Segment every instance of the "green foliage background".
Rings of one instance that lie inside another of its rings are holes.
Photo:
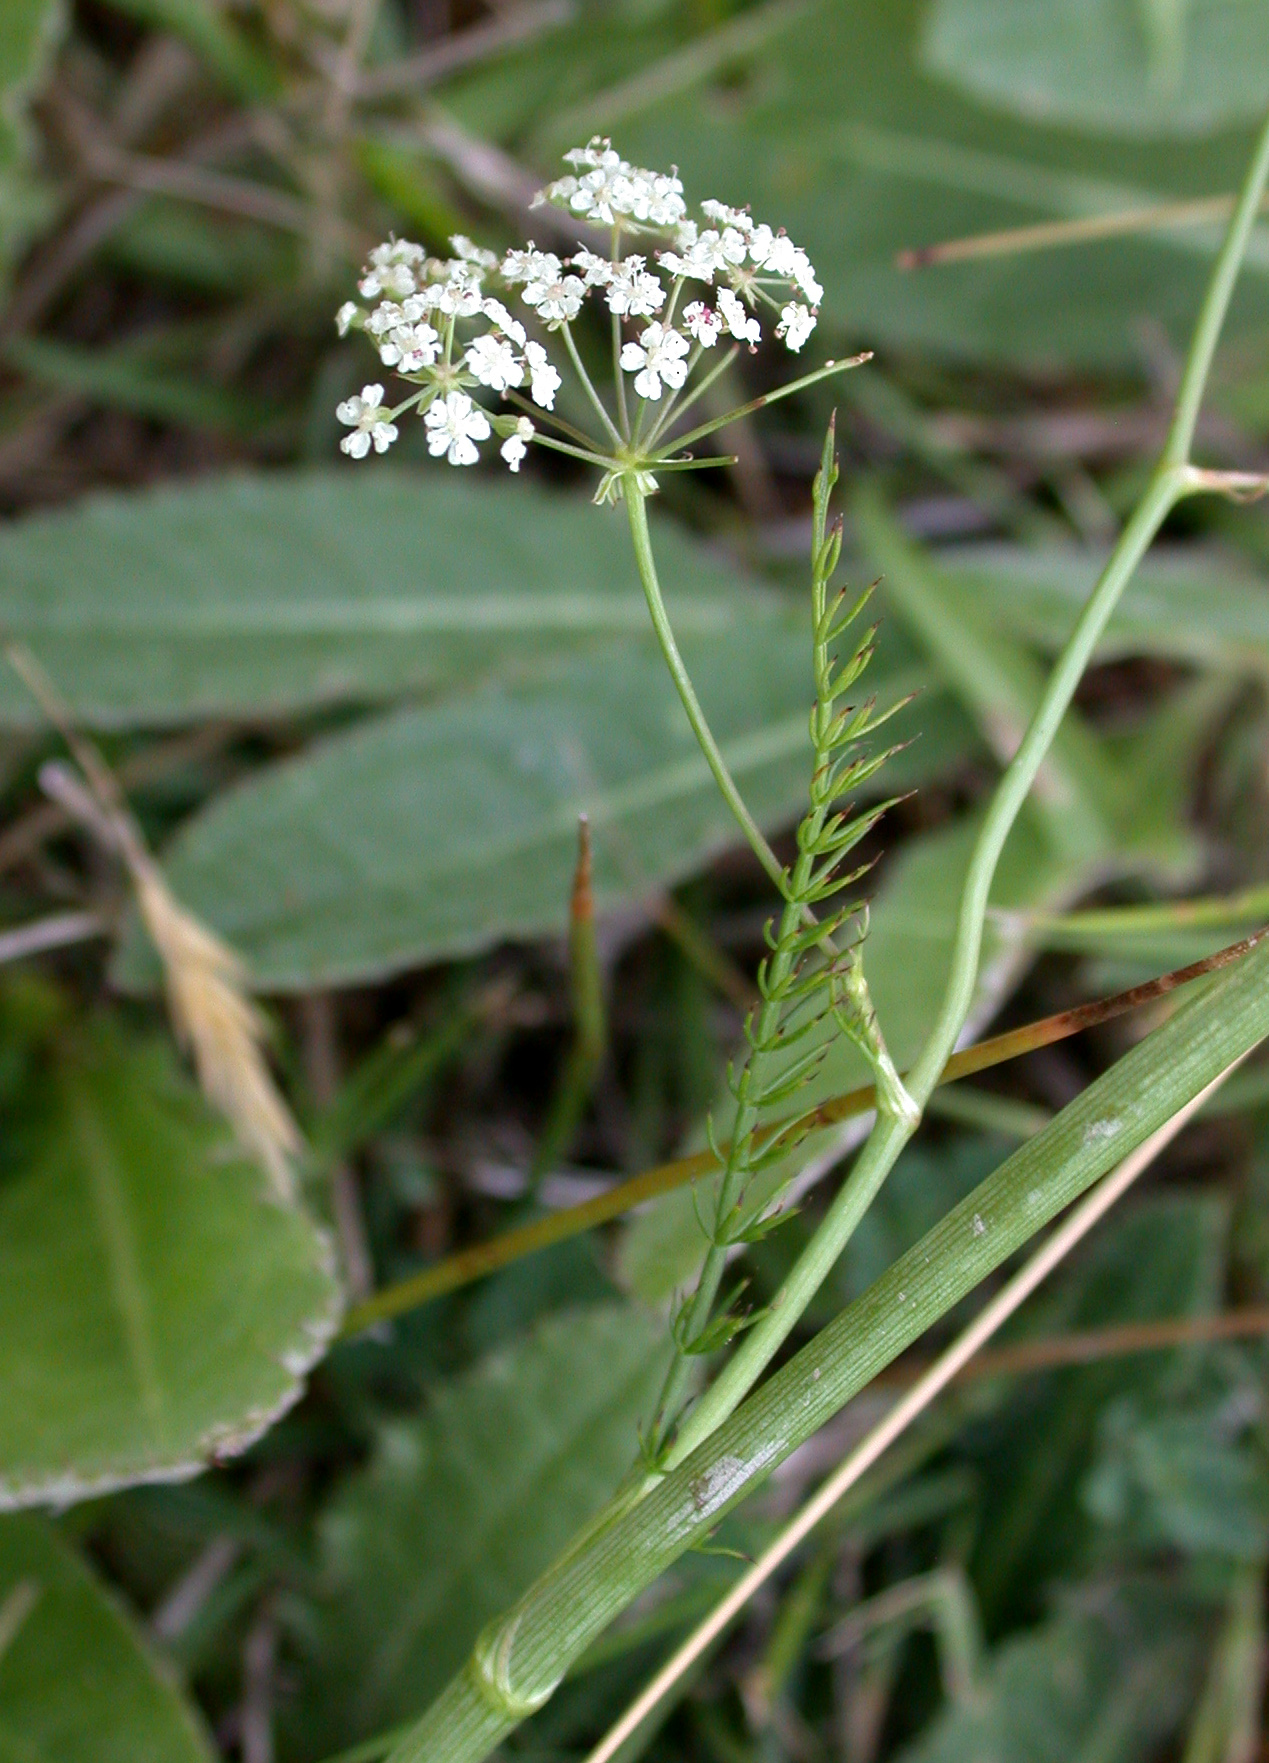
[[[334,409],[372,370],[331,322],[367,247],[394,230],[438,248],[453,230],[507,246],[534,230],[526,196],[590,133],[791,231],[827,289],[814,347],[877,352],[837,386],[850,579],[879,581],[880,637],[867,688],[906,705],[878,791],[906,797],[872,839],[867,974],[896,1061],[916,1056],[941,1000],[967,858],[989,792],[1151,463],[1221,229],[1213,222],[905,271],[899,252],[971,234],[1232,192],[1269,99],[1267,0],[506,0],[76,0],[9,0],[0,25],[0,632],[32,650],[116,771],[180,901],[235,949],[268,1017],[270,1057],[309,1142],[294,1203],[273,1202],[169,1043],[154,955],[116,867],[41,787],[63,747],[15,674],[0,669],[0,1759],[374,1759],[459,1667],[475,1639],[597,1512],[634,1460],[667,1354],[666,1307],[702,1258],[701,1194],[684,1189],[351,1339],[337,1333],[345,1304],[700,1143],[736,1046],[772,894],[736,841],[653,643],[624,529],[572,470],[448,472],[407,432],[390,467],[340,460]],[[883,1461],[624,1756],[678,1763],[1042,1763],[1051,1757],[1246,1763],[1259,1752],[1269,1481],[1265,1426],[1269,1087],[1255,1062],[1011,1329],[1011,1343],[1175,1322],[1196,1340],[961,1384]],[[1262,509],[1196,504],[1177,514],[1120,603],[999,869],[970,1030],[1028,1020],[1208,954],[1266,917],[1269,850],[1269,527]],[[808,486],[832,403],[821,385],[738,430],[734,470],[666,481],[653,524],[669,607],[712,723],[759,822],[778,842],[806,802]],[[888,1269],[1131,1044],[1133,1019],[942,1093],[792,1343],[885,1288]],[[888,1398],[874,1385],[639,1599],[505,1748],[528,1763],[583,1757],[646,1676]],[[1253,233],[1198,435],[1204,462],[1263,473],[1269,453],[1269,224]],[[535,1177],[573,1035],[563,946],[579,812],[589,816],[608,1023],[602,1066],[560,1164]],[[853,1142],[847,1133],[801,1172],[797,1215],[744,1254],[745,1304],[760,1311],[814,1229]],[[807,1092],[818,1103],[870,1075],[843,1038]],[[44,954],[7,933],[70,915],[78,928]],[[1247,1313],[1241,1338],[1194,1343],[1225,1310]],[[736,398],[774,383],[762,355],[736,373]],[[1210,895],[1201,913],[1119,911]]]

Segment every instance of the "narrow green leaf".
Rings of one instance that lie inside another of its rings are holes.
[[[199,1718],[145,1646],[138,1631],[82,1561],[44,1520],[23,1514],[0,1519],[0,1756],[8,1763],[152,1763],[210,1763],[215,1749]]]
[[[36,228],[47,216],[51,197],[32,170],[27,109],[46,74],[66,25],[69,10],[57,0],[6,0],[0,11],[0,292],[7,284],[10,268]]]
[[[275,67],[213,0],[109,0],[115,9],[141,22],[166,30],[184,39],[237,97],[249,102],[276,97],[282,81]]]
[[[65,1032],[55,1044],[36,1119],[24,1121],[18,1140],[30,1157],[0,1180],[0,1507],[70,1501],[128,1483],[193,1476],[211,1459],[242,1451],[302,1394],[303,1378],[337,1325],[339,1302],[325,1241],[305,1216],[265,1201],[259,1172],[232,1155],[223,1132],[158,1043],[133,1044],[104,1019]]]
[[[280,413],[247,395],[229,391],[151,364],[131,348],[90,349],[41,337],[16,337],[3,344],[3,358],[9,366],[54,389],[84,396],[95,402],[145,417],[246,437],[255,436]]]

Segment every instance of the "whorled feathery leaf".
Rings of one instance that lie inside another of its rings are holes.
[[[829,604],[829,584],[841,557],[841,520],[828,527],[829,501],[838,476],[834,455],[835,425],[830,424],[814,489],[812,579],[814,700],[809,728],[813,759],[809,807],[796,832],[797,858],[784,872],[784,904],[778,919],[765,927],[770,952],[757,969],[758,1003],[744,1022],[748,1051],[738,1070],[729,1067],[728,1082],[736,1105],[729,1144],[721,1148],[709,1130],[720,1173],[713,1219],[701,1222],[710,1245],[696,1289],[680,1308],[672,1326],[677,1353],[667,1378],[649,1443],[653,1455],[664,1446],[685,1391],[685,1359],[741,1327],[736,1319],[711,1318],[727,1251],[772,1229],[780,1214],[747,1204],[754,1177],[787,1155],[798,1137],[794,1128],[763,1144],[761,1130],[770,1113],[813,1079],[825,1057],[833,1028],[851,1038],[876,1072],[879,1108],[908,1118],[913,1108],[882,1039],[864,977],[860,948],[867,926],[866,905],[848,893],[872,865],[847,868],[845,861],[897,798],[854,812],[847,798],[876,774],[896,749],[861,753],[859,745],[907,701],[879,710],[874,697],[856,704],[843,701],[873,656],[876,626],[865,631],[843,666],[832,647],[864,610],[872,589],[849,601],[844,590]],[[836,942],[844,933],[851,939],[843,950]]]

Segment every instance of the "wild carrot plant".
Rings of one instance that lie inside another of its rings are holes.
[[[789,867],[778,860],[732,779],[678,648],[657,577],[645,504],[664,475],[723,463],[689,450],[740,417],[869,358],[832,361],[720,416],[684,429],[687,413],[721,379],[740,348],[756,349],[767,334],[796,354],[813,335],[822,290],[805,252],[747,211],[707,199],[691,212],[679,177],[632,166],[601,138],[565,156],[573,169],[536,198],[598,233],[605,249],[562,257],[531,242],[500,257],[458,237],[447,261],[396,239],[374,250],[353,301],[339,311],[340,330],[363,329],[385,366],[414,389],[393,403],[376,382],[339,407],[352,458],[388,450],[411,412],[424,420],[431,454],[470,466],[493,435],[512,473],[537,444],[594,468],[596,504],[624,503],[652,624],[689,720],[720,790],[780,897],[742,1061],[729,1077],[735,1110],[713,1142],[716,1172],[700,1216],[708,1247],[697,1284],[671,1317],[672,1361],[635,1470],[608,1507],[507,1615],[483,1633],[468,1666],[392,1753],[392,1763],[474,1763],[551,1694],[572,1661],[614,1616],[890,1359],[1083,1190],[1181,1113],[1264,1033],[1263,951],[1201,998],[1085,1094],[830,1327],[751,1396],[751,1392],[825,1279],[915,1129],[966,1020],[976,978],[989,890],[1001,850],[1124,586],[1171,509],[1192,493],[1260,494],[1267,482],[1252,474],[1203,471],[1190,462],[1197,413],[1225,312],[1269,174],[1269,123],[1262,132],[1203,303],[1161,460],[1055,665],[1038,707],[989,804],[969,864],[943,1005],[911,1072],[901,1078],[889,1055],[866,984],[866,912],[848,856],[886,807],[852,810],[850,799],[888,756],[861,746],[887,716],[871,699],[847,702],[871,654],[867,632],[842,664],[833,650],[864,603],[832,592],[842,539],[828,508],[837,473],[830,428],[814,490],[810,638],[815,693],[809,723],[809,800]],[[876,1076],[876,1125],[823,1219],[767,1309],[748,1319],[716,1306],[728,1252],[778,1223],[778,1195],[755,1178],[787,1161],[812,1121],[793,1118],[770,1136],[771,1112],[789,1106],[837,1033],[851,1038]],[[588,372],[574,329],[588,297],[606,307],[612,368],[604,397]],[[702,1397],[686,1409],[688,1361],[739,1338]],[[593,422],[585,431],[554,409],[566,372]]]

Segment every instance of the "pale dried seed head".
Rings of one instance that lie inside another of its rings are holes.
[[[142,917],[162,960],[169,1011],[177,1038],[191,1054],[203,1093],[231,1124],[242,1146],[264,1168],[278,1200],[291,1201],[296,1196],[292,1164],[302,1145],[299,1131],[274,1084],[262,1052],[266,1024],[260,1012],[245,993],[241,965],[232,952],[174,900],[156,865],[146,857],[139,864],[133,852],[129,864]]]
[[[261,1049],[267,1025],[247,995],[241,965],[233,952],[176,902],[146,846],[115,777],[93,744],[78,734],[53,684],[33,655],[20,645],[10,645],[4,653],[67,743],[80,768],[82,779],[56,763],[42,768],[41,786],[125,865],[136,890],[139,910],[162,960],[170,1016],[177,1039],[191,1053],[202,1092],[233,1127],[241,1145],[266,1171],[276,1198],[287,1203],[296,1197],[292,1159],[302,1150],[302,1137],[273,1082]]]

